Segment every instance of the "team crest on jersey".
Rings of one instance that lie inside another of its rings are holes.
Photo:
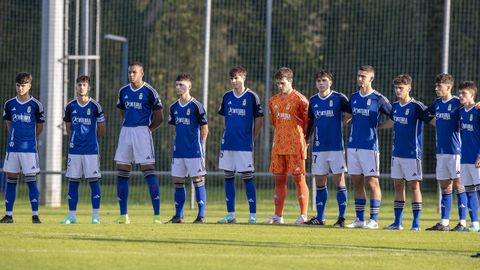
[[[470,114],[470,116],[469,120],[472,121],[473,121],[473,114]]]
[[[191,108],[187,109],[186,115],[190,115],[190,109]]]
[[[27,108],[27,112],[30,113],[31,111],[31,106],[28,106]]]
[[[143,99],[143,93],[141,93],[140,92],[139,97],[140,100]]]
[[[246,99],[243,99],[242,105],[245,106],[246,106],[246,102],[247,104]]]
[[[91,109],[89,107],[87,110],[87,115],[91,115]]]
[[[333,107],[333,100],[330,100],[329,102],[329,106],[332,107]]]
[[[405,112],[405,115],[409,115],[409,108],[407,108]]]
[[[449,104],[447,110],[450,111],[451,111],[452,106],[453,105]]]
[[[291,106],[289,105],[291,104],[287,104],[286,109],[287,110],[289,110]]]
[[[371,105],[371,100],[370,97],[367,101],[367,105]]]

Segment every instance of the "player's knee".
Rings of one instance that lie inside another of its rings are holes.
[[[155,175],[155,171],[152,169],[147,169],[142,171],[143,173],[143,175],[145,178],[152,175]]]
[[[298,184],[299,183],[305,182],[306,180],[303,174],[295,174],[297,175],[292,175],[293,181]]]
[[[7,183],[16,184],[18,183],[18,175],[17,177],[9,176],[8,176],[6,181]]]
[[[241,172],[242,179],[245,181],[247,181],[253,179],[253,172]]]
[[[130,176],[130,171],[126,170],[123,170],[119,169],[118,171],[118,175],[119,177],[128,179]]]
[[[205,183],[203,177],[202,178],[198,178],[193,180],[193,185],[196,187],[200,187],[205,185]]]
[[[224,170],[224,175],[225,179],[230,179],[235,177],[235,172],[233,171]]]
[[[36,181],[36,174],[29,174],[25,175],[25,182],[32,182]]]
[[[442,192],[441,190],[442,194],[446,195],[451,194],[452,194],[452,189],[448,188],[442,188]]]
[[[80,178],[68,178],[68,181],[71,182],[79,183],[81,180]]]

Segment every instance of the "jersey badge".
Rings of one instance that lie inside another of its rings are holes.
[[[289,104],[287,104],[286,109],[286,110],[290,110],[291,105]]]
[[[405,112],[405,115],[409,115],[409,108],[407,108]]]
[[[89,107],[87,110],[87,115],[91,115],[91,109]]]
[[[329,102],[329,106],[332,107],[333,107],[333,100],[330,100]]]
[[[143,98],[143,93],[140,93],[139,95],[139,99],[142,100]]]
[[[31,106],[28,106],[27,108],[27,112],[30,113],[31,111]]]
[[[187,109],[186,115],[190,115],[190,109],[191,108]]]
[[[470,116],[469,120],[472,121],[473,121],[473,114],[470,114]]]
[[[246,99],[243,99],[242,105],[245,106],[246,106]]]
[[[368,106],[371,105],[371,101],[370,97],[367,101],[367,104]]]
[[[451,111],[452,106],[453,105],[449,104],[447,110],[450,111]]]

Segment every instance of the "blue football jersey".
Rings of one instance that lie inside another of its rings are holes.
[[[260,99],[256,93],[247,88],[240,96],[236,96],[234,90],[227,91],[223,96],[218,112],[220,115],[224,116],[224,121],[225,123],[223,136],[221,144],[221,150],[238,151],[253,151],[254,141],[254,124],[255,118],[263,117],[263,112]]]
[[[24,102],[20,102],[16,97],[6,101],[4,105],[3,119],[10,121],[10,127],[8,140],[6,150],[8,152],[22,152],[37,153],[36,123],[44,123],[45,119],[43,105],[36,99],[32,97],[28,100]]]
[[[461,132],[461,164],[475,164],[476,160],[480,157],[480,112],[474,107],[468,108],[470,109],[463,108],[460,110]]]
[[[460,103],[458,96],[454,96],[447,101],[443,101],[441,98],[437,98],[433,104],[428,108],[431,114],[435,115],[436,121],[436,154],[461,154],[460,124],[459,113],[460,109],[463,107]]]
[[[173,158],[195,158],[204,157],[204,152],[201,134],[200,127],[207,124],[207,118],[205,110],[202,104],[193,97],[187,104],[182,105],[179,100],[178,100],[171,105],[169,109],[169,119],[168,123],[175,126],[175,135],[173,149]]]
[[[117,107],[125,112],[123,123],[123,127],[150,126],[152,119],[153,111],[162,109],[162,104],[159,96],[156,90],[152,86],[145,82],[140,88],[136,89],[132,88],[131,84],[126,85],[120,89],[117,103]]]
[[[343,94],[333,91],[328,96],[323,98],[318,94],[312,96],[309,101],[308,115],[309,119],[313,119],[314,136],[312,152],[331,151],[340,151],[344,149],[342,126],[343,127],[343,112],[349,112],[348,98]]]
[[[75,99],[69,102],[64,109],[64,116],[63,121],[70,123],[70,134],[68,152],[70,154],[87,155],[98,154],[97,123],[101,123],[105,121],[104,113],[100,104],[91,97],[88,102],[83,106]]]
[[[354,148],[378,151],[378,138],[377,129],[380,117],[380,112],[388,116],[389,116],[392,108],[388,99],[376,91],[364,96],[358,91],[351,95],[350,102],[350,112],[352,115],[352,122],[348,145],[348,148]]]
[[[408,158],[421,160],[422,152],[422,135],[424,122],[429,123],[434,117],[428,112],[428,108],[422,103],[412,98],[408,103],[402,105],[399,101],[393,103],[390,117],[394,122],[393,130],[394,132],[393,139],[392,156],[400,158]]]

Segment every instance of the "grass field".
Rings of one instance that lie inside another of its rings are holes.
[[[357,269],[437,269],[480,269],[480,259],[469,257],[480,251],[480,233],[426,232],[409,232],[411,217],[409,206],[405,212],[405,231],[371,231],[356,229],[334,229],[329,226],[321,227],[312,227],[288,225],[219,225],[213,223],[224,214],[224,206],[221,202],[209,203],[207,220],[210,224],[200,225],[186,224],[152,225],[150,205],[131,205],[130,210],[132,225],[113,225],[118,212],[117,206],[112,204],[103,205],[101,213],[102,225],[90,225],[90,206],[84,203],[79,206],[79,225],[59,225],[59,221],[66,215],[66,206],[60,209],[41,208],[42,225],[30,225],[30,212],[28,203],[18,201],[15,211],[16,224],[1,224],[0,229],[0,260],[3,265],[2,269],[162,269]],[[433,224],[438,220],[433,196],[422,214],[422,224],[424,228]],[[392,205],[386,197],[381,211],[380,226],[388,225],[392,220]],[[258,215],[260,222],[271,214],[273,207],[271,201],[260,201]],[[295,202],[290,202],[286,207],[286,223],[292,223],[297,216]],[[326,215],[328,224],[333,224],[336,216],[336,205],[331,200]],[[173,212],[171,204],[164,203],[162,207],[162,220],[167,221]],[[245,222],[247,217],[246,203],[239,201],[239,222]],[[186,222],[191,222],[196,214],[196,210],[186,210]],[[353,219],[353,211],[350,207],[347,218],[348,222]]]

